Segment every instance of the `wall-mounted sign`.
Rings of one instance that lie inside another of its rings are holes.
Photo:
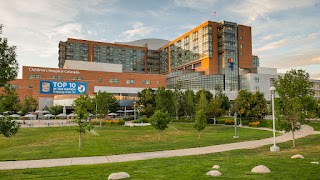
[[[39,72],[50,73],[65,74],[80,74],[80,71],[76,70],[60,69],[56,69],[40,68],[31,67],[27,70],[34,72]]]
[[[87,83],[85,82],[72,82],[54,81],[40,81],[40,94],[86,94],[87,92]]]

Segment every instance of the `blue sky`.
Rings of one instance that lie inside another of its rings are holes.
[[[304,69],[308,71],[312,78],[320,79],[320,0],[230,0],[226,1],[210,0],[92,0],[18,0],[0,0],[0,24],[4,25],[3,33],[9,40],[9,44],[17,46],[18,60],[20,66],[58,67],[58,41],[66,41],[68,37],[109,42],[122,41],[128,41],[146,38],[157,38],[171,40],[208,20],[219,22],[224,20],[234,22],[252,27],[253,54],[260,56],[260,65],[264,67],[273,67],[278,68],[278,72],[285,72],[291,68]]]

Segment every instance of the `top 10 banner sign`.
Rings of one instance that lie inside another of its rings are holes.
[[[86,94],[87,92],[87,83],[85,82],[72,82],[54,81],[40,81],[40,94]]]

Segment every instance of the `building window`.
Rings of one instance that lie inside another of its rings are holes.
[[[243,52],[240,52],[240,56],[243,56]]]
[[[274,78],[270,78],[270,86],[275,86],[275,83],[276,79]]]
[[[72,77],[72,80],[83,80],[83,77],[77,76],[79,77]]]
[[[63,76],[51,76],[52,79],[63,79]]]
[[[150,84],[150,80],[142,80],[142,84],[148,84],[149,85]]]
[[[41,75],[37,74],[30,74],[29,77],[29,79],[36,79],[41,78]]]
[[[255,83],[259,83],[259,77],[254,77],[254,81]]]
[[[155,82],[157,83],[155,84],[160,85],[160,82],[158,81]]]
[[[247,83],[247,77],[243,77],[241,80],[241,83]]]
[[[19,89],[19,85],[17,84],[10,84],[10,87],[13,89]]]
[[[33,88],[33,86],[31,85],[27,86],[30,88]]]
[[[244,48],[243,47],[242,43],[241,45],[240,43],[240,49]]]
[[[241,28],[238,29],[240,30],[238,31],[243,32],[243,29]]]
[[[109,83],[114,84],[120,83],[119,82],[119,80],[117,79],[109,79]]]
[[[126,80],[126,84],[135,84],[135,80]]]
[[[255,90],[256,88],[256,91],[259,91],[260,90],[259,86],[256,86]]]
[[[240,40],[243,40],[243,36],[240,36]]]
[[[103,79],[101,78],[99,78],[98,81],[98,83],[102,83]]]

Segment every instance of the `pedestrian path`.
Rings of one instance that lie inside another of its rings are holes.
[[[205,154],[214,153],[233,150],[240,149],[251,149],[267,145],[273,144],[273,138],[269,138],[265,139],[257,140],[242,142],[234,143],[203,147],[193,148],[174,150],[170,150],[151,152],[136,153],[130,154],[115,155],[105,156],[83,157],[68,158],[50,159],[34,160],[16,161],[12,161],[0,162],[0,170],[21,169],[36,168],[40,168],[60,166],[82,165],[87,164],[98,164],[107,163],[122,162],[131,161],[152,159],[157,158],[165,158],[177,156],[184,156]],[[298,139],[312,134],[320,134],[320,132],[315,131],[312,127],[303,124],[301,130],[296,132],[294,136]],[[281,136],[277,137],[277,143],[280,143],[288,141],[292,139],[290,131],[289,133],[285,133]]]

